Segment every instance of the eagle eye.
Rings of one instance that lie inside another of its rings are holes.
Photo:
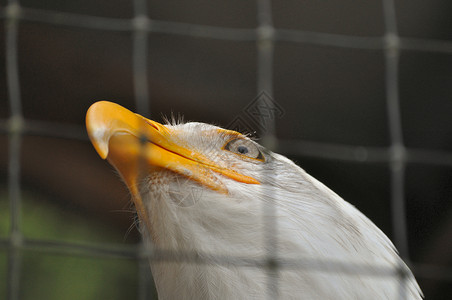
[[[253,142],[249,140],[241,138],[234,138],[226,143],[224,147],[223,146],[224,149],[236,154],[259,160],[264,161],[264,158],[262,154],[257,145]]]

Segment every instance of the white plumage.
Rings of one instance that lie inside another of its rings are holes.
[[[421,299],[421,291],[413,276],[398,255],[391,241],[364,215],[287,158],[269,151],[242,135],[203,123],[193,123],[162,125],[135,115],[154,127],[152,134],[144,133],[148,143],[176,153],[154,136],[156,130],[161,133],[167,143],[188,150],[183,156],[198,162],[199,166],[176,169],[159,162],[158,166],[141,154],[149,164],[145,171],[134,169],[136,181],[130,181],[130,170],[118,161],[117,148],[123,147],[115,139],[132,134],[138,141],[140,136],[130,128],[136,128],[141,121],[130,127],[111,128],[102,140],[90,137],[103,158],[108,156],[99,149],[106,143],[109,147],[108,159],[119,170],[132,192],[136,204],[143,209],[140,214],[143,236],[159,249],[198,254],[206,263],[200,264],[185,262],[152,261],[151,267],[160,299],[266,299],[269,274],[265,268],[209,263],[210,255],[266,260],[268,253],[265,220],[271,220],[276,226],[276,261],[281,263],[275,277],[278,299]],[[109,102],[100,102],[87,116],[88,131],[104,127],[106,116],[98,117],[106,110],[103,106],[111,108]],[[229,170],[256,180],[256,183],[222,174],[218,169]],[[403,281],[397,274],[399,267],[407,274]],[[196,158],[201,153],[209,162]],[[291,266],[289,262],[297,262],[297,267]],[[209,178],[205,183],[202,176]]]

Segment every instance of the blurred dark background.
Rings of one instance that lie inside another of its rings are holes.
[[[384,52],[380,49],[371,50],[335,47],[303,43],[277,42],[275,46],[273,74],[273,98],[284,110],[284,115],[276,120],[276,135],[283,140],[299,140],[319,143],[371,147],[389,147],[390,141],[386,105]],[[137,244],[140,237],[135,229],[127,233],[133,219],[127,191],[111,167],[99,158],[85,136],[78,139],[56,138],[30,134],[24,137],[21,156],[21,181],[23,192],[22,228],[26,238],[87,243]],[[50,122],[57,128],[83,132],[86,109],[95,101],[108,99],[135,111],[132,63],[132,32],[96,30],[70,26],[57,26],[43,22],[21,21],[19,25],[18,54],[21,99],[24,119]],[[228,126],[257,95],[257,54],[255,41],[230,41],[149,32],[148,69],[151,119],[162,121],[162,116],[184,115],[185,120],[194,120]],[[447,0],[395,0],[398,31],[402,38],[433,40],[449,45],[449,52],[402,50],[400,57],[399,90],[404,141],[408,148],[452,154],[452,2]],[[22,299],[133,299],[138,285],[138,271],[135,261],[82,257],[61,256],[25,251],[22,266]],[[410,261],[452,268],[452,164],[409,163],[406,172],[405,191]],[[278,152],[287,154],[306,170],[361,210],[389,236],[393,238],[390,207],[390,169],[388,163],[326,159],[312,155],[294,155],[293,151],[279,147]],[[385,33],[382,1],[286,1],[272,2],[274,28],[367,37],[382,37]],[[258,26],[256,3],[252,1],[172,0],[168,1],[147,1],[147,13],[151,19],[221,27],[254,29]],[[21,7],[110,18],[130,19],[134,16],[132,1],[116,0],[48,1],[22,0]],[[0,238],[8,238],[9,219],[7,190],[8,138],[6,124],[0,137]],[[0,26],[0,119],[4,125],[10,115],[5,64],[6,0],[0,2],[3,20]],[[447,299],[452,291],[450,279],[417,277],[427,299]],[[6,294],[6,248],[0,248],[0,299]],[[86,292],[82,297],[76,291]]]

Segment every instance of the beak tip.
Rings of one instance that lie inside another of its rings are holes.
[[[102,159],[106,159],[109,151],[108,147],[109,137],[110,139],[109,132],[105,127],[104,120],[102,116],[102,110],[106,107],[112,103],[105,101],[100,101],[91,105],[87,112],[86,117],[86,126],[89,137],[92,143],[99,155]]]
[[[100,146],[98,147],[96,147],[96,149],[100,157],[105,160],[107,158],[108,154],[108,147],[104,147]]]
[[[98,153],[101,158],[104,159],[108,156],[109,148],[108,149],[109,136],[106,136],[106,131],[101,128],[97,128],[89,127],[87,129],[89,137],[94,147]]]

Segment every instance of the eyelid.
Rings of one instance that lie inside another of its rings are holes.
[[[230,145],[234,142],[238,140],[243,140],[243,141],[246,139],[236,137],[234,138],[233,138],[227,141],[222,148],[224,149],[233,152],[230,149]]]

